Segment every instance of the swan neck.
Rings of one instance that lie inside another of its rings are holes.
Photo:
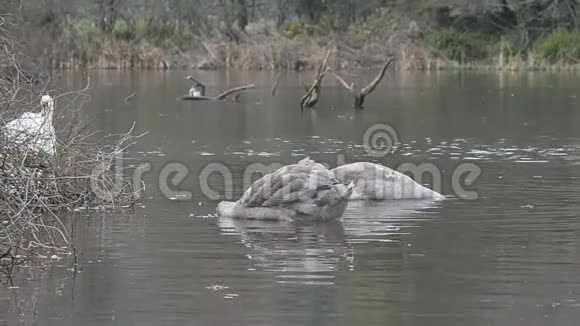
[[[43,118],[47,124],[52,125],[53,118],[54,112],[54,104],[52,101],[48,103],[47,104],[45,108],[44,106],[41,113]]]

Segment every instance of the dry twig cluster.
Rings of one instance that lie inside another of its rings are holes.
[[[88,100],[87,87],[82,90],[55,96],[56,106],[54,122],[57,133],[57,151],[55,156],[45,154],[16,142],[2,131],[4,125],[25,112],[37,110],[40,95],[48,92],[23,69],[20,63],[19,45],[10,36],[8,22],[0,16],[0,70],[7,72],[0,75],[0,265],[5,267],[14,263],[14,257],[36,255],[52,251],[70,252],[73,246],[69,242],[69,233],[62,219],[65,213],[81,207],[100,205],[129,205],[134,199],[134,188],[126,179],[119,180],[120,171],[114,167],[125,149],[133,143],[132,128],[126,134],[110,136],[96,141],[96,134],[87,132],[81,113],[82,105]]]

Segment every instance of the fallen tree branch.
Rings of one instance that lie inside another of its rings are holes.
[[[225,99],[228,96],[232,94],[241,92],[255,87],[254,84],[245,85],[237,87],[231,88],[215,96],[206,96],[205,93],[206,88],[204,83],[203,83],[194,77],[190,75],[185,78],[188,80],[192,80],[194,83],[188,95],[182,97],[182,100],[190,100],[194,101],[205,100],[212,100],[212,101]],[[195,95],[193,91],[198,90],[199,95]]]
[[[389,58],[381,68],[378,74],[373,81],[370,82],[367,86],[363,88],[357,93],[354,89],[354,83],[349,84],[342,78],[337,74],[334,71],[333,74],[338,81],[350,92],[354,95],[354,104],[355,108],[360,109],[364,108],[365,97],[374,91],[380,83],[384,77],[388,68],[393,61],[393,58]]]
[[[229,95],[240,92],[250,89],[254,88],[256,86],[253,84],[248,84],[250,85],[246,85],[232,88],[223,92],[215,97],[216,100],[222,100],[226,98]]]
[[[228,96],[232,94],[241,92],[255,87],[255,84],[248,84],[250,85],[245,85],[229,89],[221,93],[216,96],[184,96],[183,95],[182,100],[194,101],[216,101],[223,100]]]

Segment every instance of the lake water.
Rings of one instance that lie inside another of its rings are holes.
[[[242,94],[237,102],[184,102],[176,100],[190,88],[182,72],[120,73],[100,72],[91,75],[92,99],[86,110],[94,128],[110,133],[127,132],[135,122],[135,133],[148,132],[126,155],[149,164],[152,170],[143,176],[147,189],[134,212],[116,213],[96,212],[77,218],[75,236],[82,270],[76,274],[70,272],[70,259],[54,260],[48,268],[21,267],[16,270],[12,286],[0,286],[0,325],[464,325],[576,325],[580,315],[580,75],[464,73],[416,74],[390,74],[367,100],[365,111],[353,111],[349,95],[329,78],[316,111],[300,112],[299,102],[309,75],[282,75],[277,97],[270,96],[274,76],[266,73],[247,74],[204,72],[197,74],[208,86],[208,93],[216,94],[228,86],[256,82],[256,89]],[[471,184],[462,179],[457,181],[464,190],[478,192],[478,200],[451,199],[440,203],[409,201],[351,204],[342,220],[325,224],[259,223],[215,218],[216,198],[208,198],[200,179],[219,194],[224,194],[224,179],[213,173],[207,180],[199,175],[210,167],[225,167],[232,173],[234,196],[243,190],[244,171],[252,164],[293,163],[307,156],[335,167],[339,162],[374,161],[395,168],[405,163],[430,164],[440,172],[442,193],[455,196],[453,172],[464,163],[481,168],[481,176]],[[393,127],[400,144],[393,153],[381,158],[370,156],[362,145],[366,130],[379,123]],[[186,177],[180,184],[167,187],[187,193],[168,194],[159,175],[173,167],[186,168]],[[68,89],[82,88],[82,76],[68,74],[61,79]],[[123,100],[134,91],[137,95],[127,104]],[[356,78],[360,83],[373,77],[369,75]]]

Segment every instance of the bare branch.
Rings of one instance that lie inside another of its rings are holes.
[[[316,105],[320,96],[320,92],[321,84],[325,75],[330,69],[326,69],[316,78],[313,84],[305,95],[302,97],[300,105],[302,111],[307,107],[312,107]]]
[[[366,87],[361,90],[360,95],[362,97],[364,97],[374,91],[384,77],[387,70],[393,60],[393,58],[389,58],[383,66],[380,71],[377,77]]]
[[[329,48],[325,54],[323,60],[319,66],[317,70],[317,76],[320,76],[326,70],[328,65],[328,61],[331,55],[334,51],[334,49],[333,47],[329,47]]]
[[[69,253],[71,242],[69,229],[61,218],[63,212],[70,212],[81,207],[87,208],[102,205],[113,206],[123,203],[133,203],[136,198],[131,180],[117,179],[123,167],[118,165],[125,149],[133,144],[138,136],[131,135],[133,128],[126,134],[109,136],[96,142],[93,134],[85,131],[87,125],[82,117],[82,107],[90,98],[86,93],[90,86],[90,79],[83,89],[58,94],[53,90],[47,90],[48,80],[40,88],[34,74],[25,71],[20,64],[21,55],[15,42],[2,26],[4,20],[0,16],[0,66],[9,70],[11,74],[0,74],[0,105],[2,109],[0,120],[0,258],[6,258],[5,253],[14,256],[20,255],[37,256],[34,250],[41,249],[44,255],[48,249],[55,253]],[[35,117],[32,112],[39,107],[39,95],[48,93],[53,95],[57,108],[53,119],[46,118],[45,122],[53,124],[58,142],[54,156],[30,145],[36,135],[32,130],[30,135],[16,139],[1,127],[12,118]]]
[[[354,93],[354,83],[353,83],[350,85],[343,79],[337,74],[334,71],[333,73],[334,77],[348,90],[352,93]]]
[[[281,75],[279,72],[276,78],[271,92],[272,96],[276,96],[276,94],[279,84]]]
[[[128,96],[124,99],[124,102],[127,103],[133,99],[136,95],[136,92],[134,92]]]
[[[316,76],[312,86],[308,89],[305,95],[301,98],[300,107],[302,112],[306,107],[311,108],[315,106],[320,98],[321,88],[322,81],[324,77],[330,70],[328,67],[328,61],[331,55],[334,51],[334,47],[330,47],[326,52],[324,57],[317,70]]]
[[[254,88],[256,86],[253,84],[248,84],[250,85],[246,85],[229,89],[220,94],[215,97],[216,100],[221,100],[225,98],[229,95],[239,92]]]
[[[228,96],[232,94],[241,92],[255,87],[255,84],[248,84],[250,85],[245,85],[229,89],[221,93],[216,96],[184,96],[181,98],[182,100],[193,101],[216,101],[223,100]]]
[[[337,74],[333,73],[336,79],[348,90],[354,95],[354,106],[358,109],[362,109],[364,104],[365,98],[368,95],[373,92],[380,83],[384,77],[388,68],[392,62],[394,58],[389,58],[382,67],[377,76],[374,80],[369,83],[367,87],[363,88],[358,94],[354,90],[354,82],[350,85],[342,78]]]

